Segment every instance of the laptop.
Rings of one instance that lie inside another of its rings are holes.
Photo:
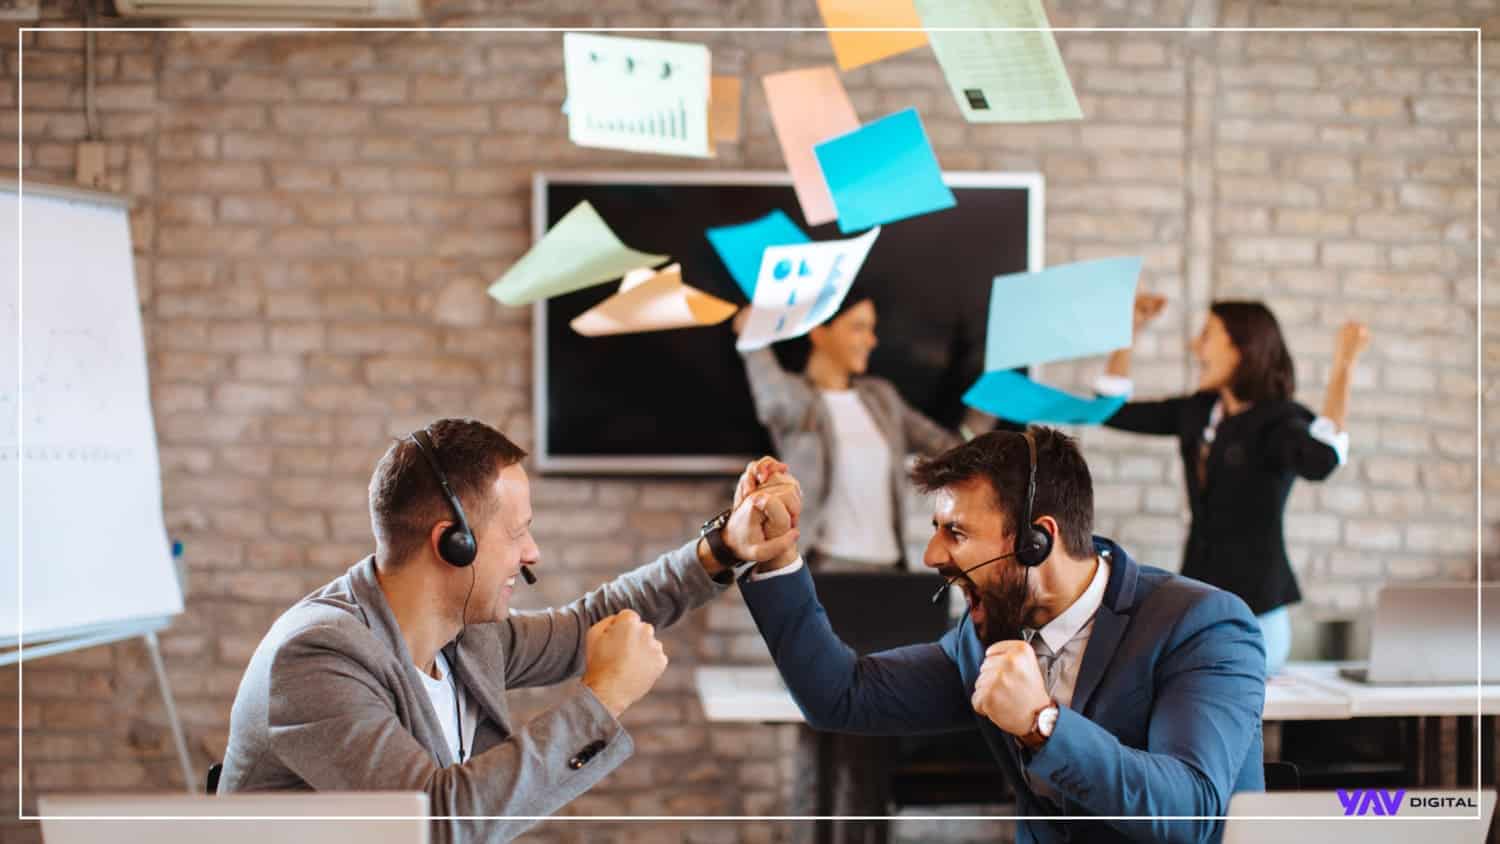
[[[429,841],[429,796],[419,792],[284,792],[215,795],[163,794],[70,795],[40,796],[38,803],[43,841],[47,844],[258,844],[423,844]]]
[[[1451,685],[1500,682],[1500,585],[1483,586],[1473,583],[1446,583],[1438,584],[1394,584],[1383,587],[1377,598],[1367,666],[1340,669],[1340,675],[1353,681],[1372,684]],[[1481,599],[1484,613],[1482,677],[1475,677],[1479,654],[1476,620]]]
[[[1221,844],[1342,844],[1405,844],[1414,840],[1426,844],[1478,844],[1485,841],[1495,808],[1495,791],[1453,790],[1349,789],[1341,791],[1249,792],[1232,795]],[[1452,820],[1460,816],[1474,820]]]
[[[906,645],[933,642],[940,638],[950,626],[948,600],[932,601],[932,594],[942,582],[930,573],[909,572],[891,569],[866,572],[833,572],[813,573],[818,596],[835,633],[858,654],[863,655]]]

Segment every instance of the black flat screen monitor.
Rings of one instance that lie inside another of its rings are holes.
[[[758,421],[731,325],[602,337],[583,337],[568,327],[571,320],[617,291],[617,281],[584,289],[534,305],[534,402],[537,468],[549,474],[736,474],[751,457],[771,452],[770,438]],[[956,429],[965,410],[960,398],[982,372],[990,287],[996,275],[1042,269],[1043,179],[1037,173],[951,173],[944,175],[958,202],[953,208],[885,225],[856,280],[855,288],[872,294],[877,306],[879,344],[870,358],[870,372],[891,380],[908,402],[944,426]],[[667,255],[681,264],[684,283],[740,305],[747,301],[704,234],[707,228],[750,221],[780,208],[815,241],[843,238],[835,223],[807,227],[787,174],[766,172],[536,173],[533,197],[533,236],[538,237],[581,201],[588,200],[625,245],[644,252]],[[809,349],[805,337],[773,346],[784,368],[801,371]]]

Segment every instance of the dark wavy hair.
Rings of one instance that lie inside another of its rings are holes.
[[[1291,398],[1295,391],[1295,370],[1278,323],[1273,313],[1263,303],[1246,301],[1219,301],[1211,304],[1210,311],[1220,319],[1241,359],[1230,379],[1229,388],[1236,398],[1250,403]]]
[[[1020,432],[998,430],[982,434],[939,455],[919,461],[909,474],[918,490],[929,493],[977,478],[988,481],[995,503],[1002,516],[1005,530],[1013,535],[1018,529],[1030,467],[1030,450]],[[1038,450],[1032,518],[1049,514],[1059,523],[1057,540],[1070,557],[1082,558],[1093,554],[1092,538],[1094,510],[1091,474],[1075,440],[1055,428],[1036,426],[1029,427]]]

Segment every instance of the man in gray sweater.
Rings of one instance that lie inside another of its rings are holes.
[[[560,608],[511,613],[508,606],[518,573],[528,581],[541,556],[530,531],[532,512],[523,451],[494,429],[475,420],[444,419],[393,444],[375,468],[369,490],[376,551],[325,587],[302,599],[276,621],[253,655],[235,699],[219,791],[298,790],[396,790],[428,793],[436,842],[505,841],[564,806],[621,764],[634,748],[618,717],[651,689],[668,664],[653,627],[670,625],[729,586],[735,561],[771,560],[795,544],[802,494],[794,481],[761,488],[700,537]],[[559,684],[582,673],[582,680],[558,706],[522,724],[511,719],[505,690]],[[786,467],[762,460],[757,469],[765,477]]]

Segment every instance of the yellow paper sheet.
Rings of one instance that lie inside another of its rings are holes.
[[[711,82],[711,90],[709,112],[709,138],[710,144],[737,142],[740,138],[741,126],[741,97],[742,85],[739,77],[727,76],[713,76]]]
[[[643,253],[624,246],[588,201],[582,201],[566,214],[515,264],[488,289],[489,294],[506,305],[518,306],[553,297],[621,277],[632,269],[658,264],[666,260],[668,256]]]
[[[618,292],[570,322],[570,327],[583,336],[602,336],[714,325],[730,317],[738,309],[735,305],[683,284],[679,264],[672,264],[657,272],[649,269],[633,271],[625,277]]]
[[[1040,0],[914,0],[924,26],[928,28],[933,50],[964,116],[971,122],[1038,122],[1082,119],[1082,113]],[[1041,31],[931,31],[947,27],[990,27],[1035,28]]]
[[[836,220],[837,212],[813,150],[816,144],[859,128],[859,120],[834,67],[826,65],[768,75],[762,78],[774,128],[794,184],[794,189],[807,225],[818,225]]]
[[[928,44],[928,38],[912,0],[818,0],[818,6],[825,24],[830,29],[829,36],[839,68],[846,71]],[[911,28],[915,31],[901,32],[847,32],[831,31],[838,27]]]

